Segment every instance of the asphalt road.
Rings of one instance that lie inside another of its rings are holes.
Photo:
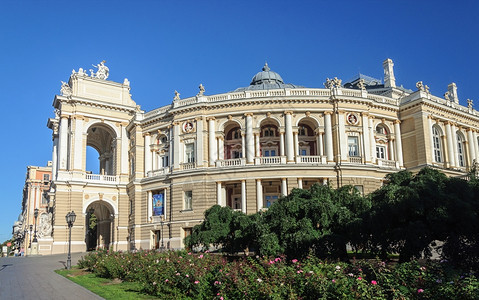
[[[0,299],[5,300],[16,299],[43,299],[47,300],[66,299],[73,299],[77,300],[90,299],[103,299],[90,291],[55,273],[54,270],[65,268],[67,258],[65,254],[59,255],[28,257],[4,257],[0,258]],[[76,265],[78,259],[86,253],[72,253],[72,265]]]

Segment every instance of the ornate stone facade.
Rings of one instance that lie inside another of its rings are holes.
[[[148,112],[143,112],[131,98],[128,79],[122,84],[106,80],[109,70],[102,63],[90,77],[81,69],[72,73],[68,83],[62,85],[62,95],[56,96],[53,105],[57,113],[47,124],[53,131],[53,182],[50,202],[54,199],[53,214],[53,253],[66,252],[67,239],[66,213],[74,209],[78,216],[72,231],[73,249],[79,251],[100,247],[122,250],[159,248],[162,243],[169,248],[183,248],[183,238],[191,232],[191,228],[202,221],[204,211],[215,204],[231,207],[249,214],[266,209],[280,197],[295,188],[308,188],[315,183],[336,186],[350,184],[366,194],[380,187],[386,174],[404,169],[416,171],[425,166],[437,167],[450,176],[463,176],[479,157],[479,112],[472,108],[472,100],[467,107],[459,105],[455,83],[448,86],[445,99],[431,95],[427,86],[420,81],[415,91],[396,86],[392,60],[388,59],[383,62],[385,82],[363,75],[345,83],[337,78],[326,80],[325,88],[308,88],[286,83],[266,65],[253,79],[250,86],[219,95],[206,95],[202,83],[196,96],[181,99],[176,91],[173,103]],[[86,146],[91,146],[98,152],[100,170],[91,173],[86,170]]]

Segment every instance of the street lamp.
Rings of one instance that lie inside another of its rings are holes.
[[[32,241],[32,237],[33,225],[29,225],[29,230],[30,234],[29,235],[30,239],[29,248],[31,248]]]
[[[72,212],[67,213],[66,218],[65,216],[66,220],[69,230],[69,244],[67,260],[67,269],[70,269],[71,267],[71,229],[76,218],[76,215],[73,210]]]
[[[34,211],[35,223],[35,229],[34,234],[33,243],[37,243],[38,242],[37,237],[37,219],[39,211],[37,207]]]
[[[164,216],[162,215],[160,216],[161,232],[161,244],[160,248],[163,252],[164,248],[164,247],[163,234],[164,236],[163,230],[164,220]]]

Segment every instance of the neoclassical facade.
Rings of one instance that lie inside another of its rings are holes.
[[[387,174],[405,169],[415,172],[426,166],[436,167],[450,176],[463,176],[479,157],[479,112],[473,109],[471,99],[466,107],[459,104],[456,85],[451,82],[442,98],[432,95],[428,86],[419,81],[414,91],[396,85],[392,59],[383,61],[384,81],[361,75],[345,83],[338,79],[327,79],[323,87],[309,88],[287,83],[266,64],[253,78],[249,86],[222,94],[206,95],[204,86],[200,85],[198,95],[182,99],[177,91],[171,104],[146,112],[131,99],[129,80],[119,83],[108,80],[109,71],[103,62],[88,74],[85,70],[73,71],[68,82],[62,84],[61,93],[54,98],[55,117],[47,122],[53,133],[52,182],[49,205],[54,216],[51,238],[51,253],[61,253],[67,250],[68,230],[64,216],[70,211],[75,211],[78,217],[72,229],[72,250],[77,251],[105,247],[116,250],[167,248],[183,248],[183,238],[191,233],[192,227],[202,221],[204,211],[216,203],[249,214],[266,209],[280,197],[295,188],[308,188],[315,184],[329,184],[334,187],[350,184],[365,194],[380,187]],[[99,170],[86,170],[87,147],[95,148],[99,159]]]

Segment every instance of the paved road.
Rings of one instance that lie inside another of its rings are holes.
[[[66,267],[66,255],[58,255],[31,257],[7,257],[0,258],[0,299],[5,300],[16,299],[43,299],[47,300],[66,299],[73,299],[77,300],[90,299],[103,299],[90,291],[55,273],[54,270]],[[72,265],[76,265],[79,258],[84,254],[75,252],[72,256]]]

